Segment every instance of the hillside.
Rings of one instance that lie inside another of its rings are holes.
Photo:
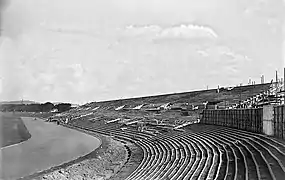
[[[100,126],[100,121],[106,122],[119,119],[124,123],[123,121],[141,121],[147,123],[177,125],[185,124],[186,123],[196,121],[204,107],[203,103],[207,101],[215,101],[220,102],[221,107],[225,103],[229,106],[233,105],[261,93],[268,91],[270,89],[271,83],[263,84],[245,86],[235,87],[230,89],[221,88],[218,94],[216,89],[179,93],[145,97],[118,100],[97,102],[89,103],[66,112],[59,114],[54,118],[64,119],[68,117],[72,118],[70,123],[78,125],[86,124]],[[169,109],[158,108],[165,103],[172,103]],[[138,109],[132,109],[136,107],[141,105],[145,105]],[[197,109],[193,109],[194,106],[199,108]]]
[[[89,106],[118,106],[127,104],[133,106],[141,104],[145,104],[168,103],[168,102],[175,103],[187,103],[195,105],[200,104],[206,101],[226,101],[229,105],[237,103],[241,100],[242,101],[257,94],[265,91],[269,89],[271,84],[268,83],[264,84],[251,85],[235,87],[231,90],[227,90],[226,88],[220,88],[220,92],[217,94],[217,89],[213,89],[207,90],[178,93],[160,95],[154,96],[134,98],[125,99],[109,101],[95,102],[88,105]]]

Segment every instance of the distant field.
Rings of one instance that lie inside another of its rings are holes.
[[[1,115],[0,121],[1,131],[1,135],[2,135],[0,147],[3,147],[19,143],[27,140],[32,137],[31,136],[31,135],[23,122],[20,118],[8,115],[2,114]]]

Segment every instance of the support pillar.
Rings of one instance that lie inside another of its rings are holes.
[[[263,133],[267,135],[272,136],[274,135],[274,106],[272,105],[266,105],[264,106],[263,107],[263,119],[262,117],[263,125]]]

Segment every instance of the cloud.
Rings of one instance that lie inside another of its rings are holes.
[[[72,68],[74,71],[74,76],[77,77],[81,77],[83,74],[85,70],[84,69],[81,64],[73,64],[68,67]]]
[[[1,37],[3,32],[3,17],[2,19],[4,11],[7,7],[10,2],[8,1],[10,0],[0,0],[0,47],[2,43]]]
[[[150,34],[154,35],[158,35],[162,30],[162,27],[161,27],[157,25],[152,25],[140,26],[130,25],[126,27],[125,28],[125,32],[128,34],[137,36],[142,35],[148,35],[146,34],[152,35]]]
[[[128,96],[166,92],[172,92],[204,87],[224,83],[231,84],[258,73],[262,71],[270,73],[268,70],[276,68],[278,48],[265,26],[267,22],[272,26],[279,26],[273,15],[270,20],[266,21],[254,14],[242,15],[236,8],[237,3],[230,1],[222,0],[223,2],[203,0],[198,2],[182,0],[178,2],[173,0],[138,1],[124,0],[124,3],[111,0],[106,2],[92,1],[84,2],[80,6],[73,0],[66,6],[66,1],[58,0],[56,4],[33,0],[25,3],[13,3],[5,13],[4,34],[10,41],[4,43],[0,50],[0,75],[3,79],[3,93],[8,98],[19,98],[23,96],[38,100],[52,99],[58,101],[79,101],[116,98],[120,96]],[[268,58],[272,59],[272,67],[260,65],[266,63]],[[248,1],[243,0],[246,7]],[[28,6],[21,6],[29,2]]]
[[[72,25],[73,26],[65,25],[61,25],[53,24],[49,25],[44,21],[40,23],[40,26],[44,29],[51,32],[67,34],[74,35],[81,35],[90,37],[94,37],[94,38],[99,36],[99,33],[93,28],[86,26],[81,25],[83,24],[76,25],[78,26]]]
[[[10,0],[0,0],[0,12],[5,10],[8,6],[10,4]]]
[[[216,39],[218,38],[218,34],[211,28],[210,27],[191,24],[181,24],[175,26],[163,27],[158,25],[154,25],[138,26],[132,25],[125,27],[125,35],[134,36],[144,36],[148,35],[155,39],[159,39],[180,38],[190,39],[197,38],[203,38]]]
[[[19,57],[18,51],[17,47],[14,42],[6,38],[2,38],[4,39],[3,44],[0,48],[0,75],[3,79],[2,80],[2,86],[4,87],[2,93],[3,93],[3,97],[12,99],[16,99],[21,97],[23,93],[25,86],[29,83],[25,80],[25,76],[21,73],[24,72],[19,68],[19,64],[17,60]]]
[[[2,89],[3,85],[2,87],[2,78],[0,76],[0,95],[1,95],[3,90]]]
[[[222,48],[220,52],[220,56],[226,57],[226,58],[222,60],[227,60],[225,61],[230,60],[237,61],[241,63],[241,62],[245,62],[244,63],[252,61],[252,59],[248,57],[249,56],[243,54],[237,53],[233,50],[229,49],[231,48],[226,47],[222,47]]]
[[[188,25],[181,24],[183,25],[177,26],[176,26],[164,29],[161,33],[160,36],[162,38],[202,38],[207,38],[214,39],[218,38],[218,36],[213,29],[212,29],[208,27],[195,25],[190,24]]]
[[[55,80],[56,75],[52,73],[41,73],[37,74],[38,79],[43,82],[47,84],[52,84],[56,79]]]
[[[252,61],[252,58],[251,58],[244,53],[236,51],[235,49],[230,47],[226,45],[220,45],[216,46],[210,46],[206,48],[203,49],[199,48],[196,52],[202,56],[216,57],[216,62],[236,62],[234,61],[243,62],[248,62]]]
[[[202,56],[204,57],[208,57],[209,55],[206,51],[200,50],[198,50],[197,53]]]
[[[203,57],[203,59],[199,58],[200,62],[194,65],[201,71],[208,72],[200,79],[206,79],[205,83],[209,83],[212,81],[216,83],[220,83],[225,85],[227,84],[231,84],[234,82],[242,81],[242,79],[247,79],[249,73],[245,75],[245,68],[247,72],[254,67],[252,67],[254,61],[248,56],[242,53],[238,52],[231,48],[225,45],[221,45],[217,46],[213,46],[206,48],[198,48],[196,52],[199,55]],[[198,68],[198,64],[201,66]],[[253,76],[255,72],[254,71]]]
[[[278,30],[277,29],[281,27],[284,15],[284,2],[280,1],[258,0],[251,2],[251,5],[248,5],[244,8],[243,15],[248,18],[255,18],[256,23],[257,22],[263,22],[263,23],[268,25],[272,32],[274,33]]]

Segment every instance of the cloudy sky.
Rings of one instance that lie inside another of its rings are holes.
[[[275,69],[281,71],[283,66],[282,53],[282,23],[285,11],[281,0],[110,0],[80,0],[51,0],[12,0],[2,10],[1,18],[0,83],[1,99],[6,100],[28,99],[38,101],[65,101],[79,103],[101,100],[195,90],[195,89],[216,88],[218,84],[222,86],[235,85],[240,83],[247,84],[249,77],[260,83],[260,77],[263,73],[267,82],[274,78]]]

